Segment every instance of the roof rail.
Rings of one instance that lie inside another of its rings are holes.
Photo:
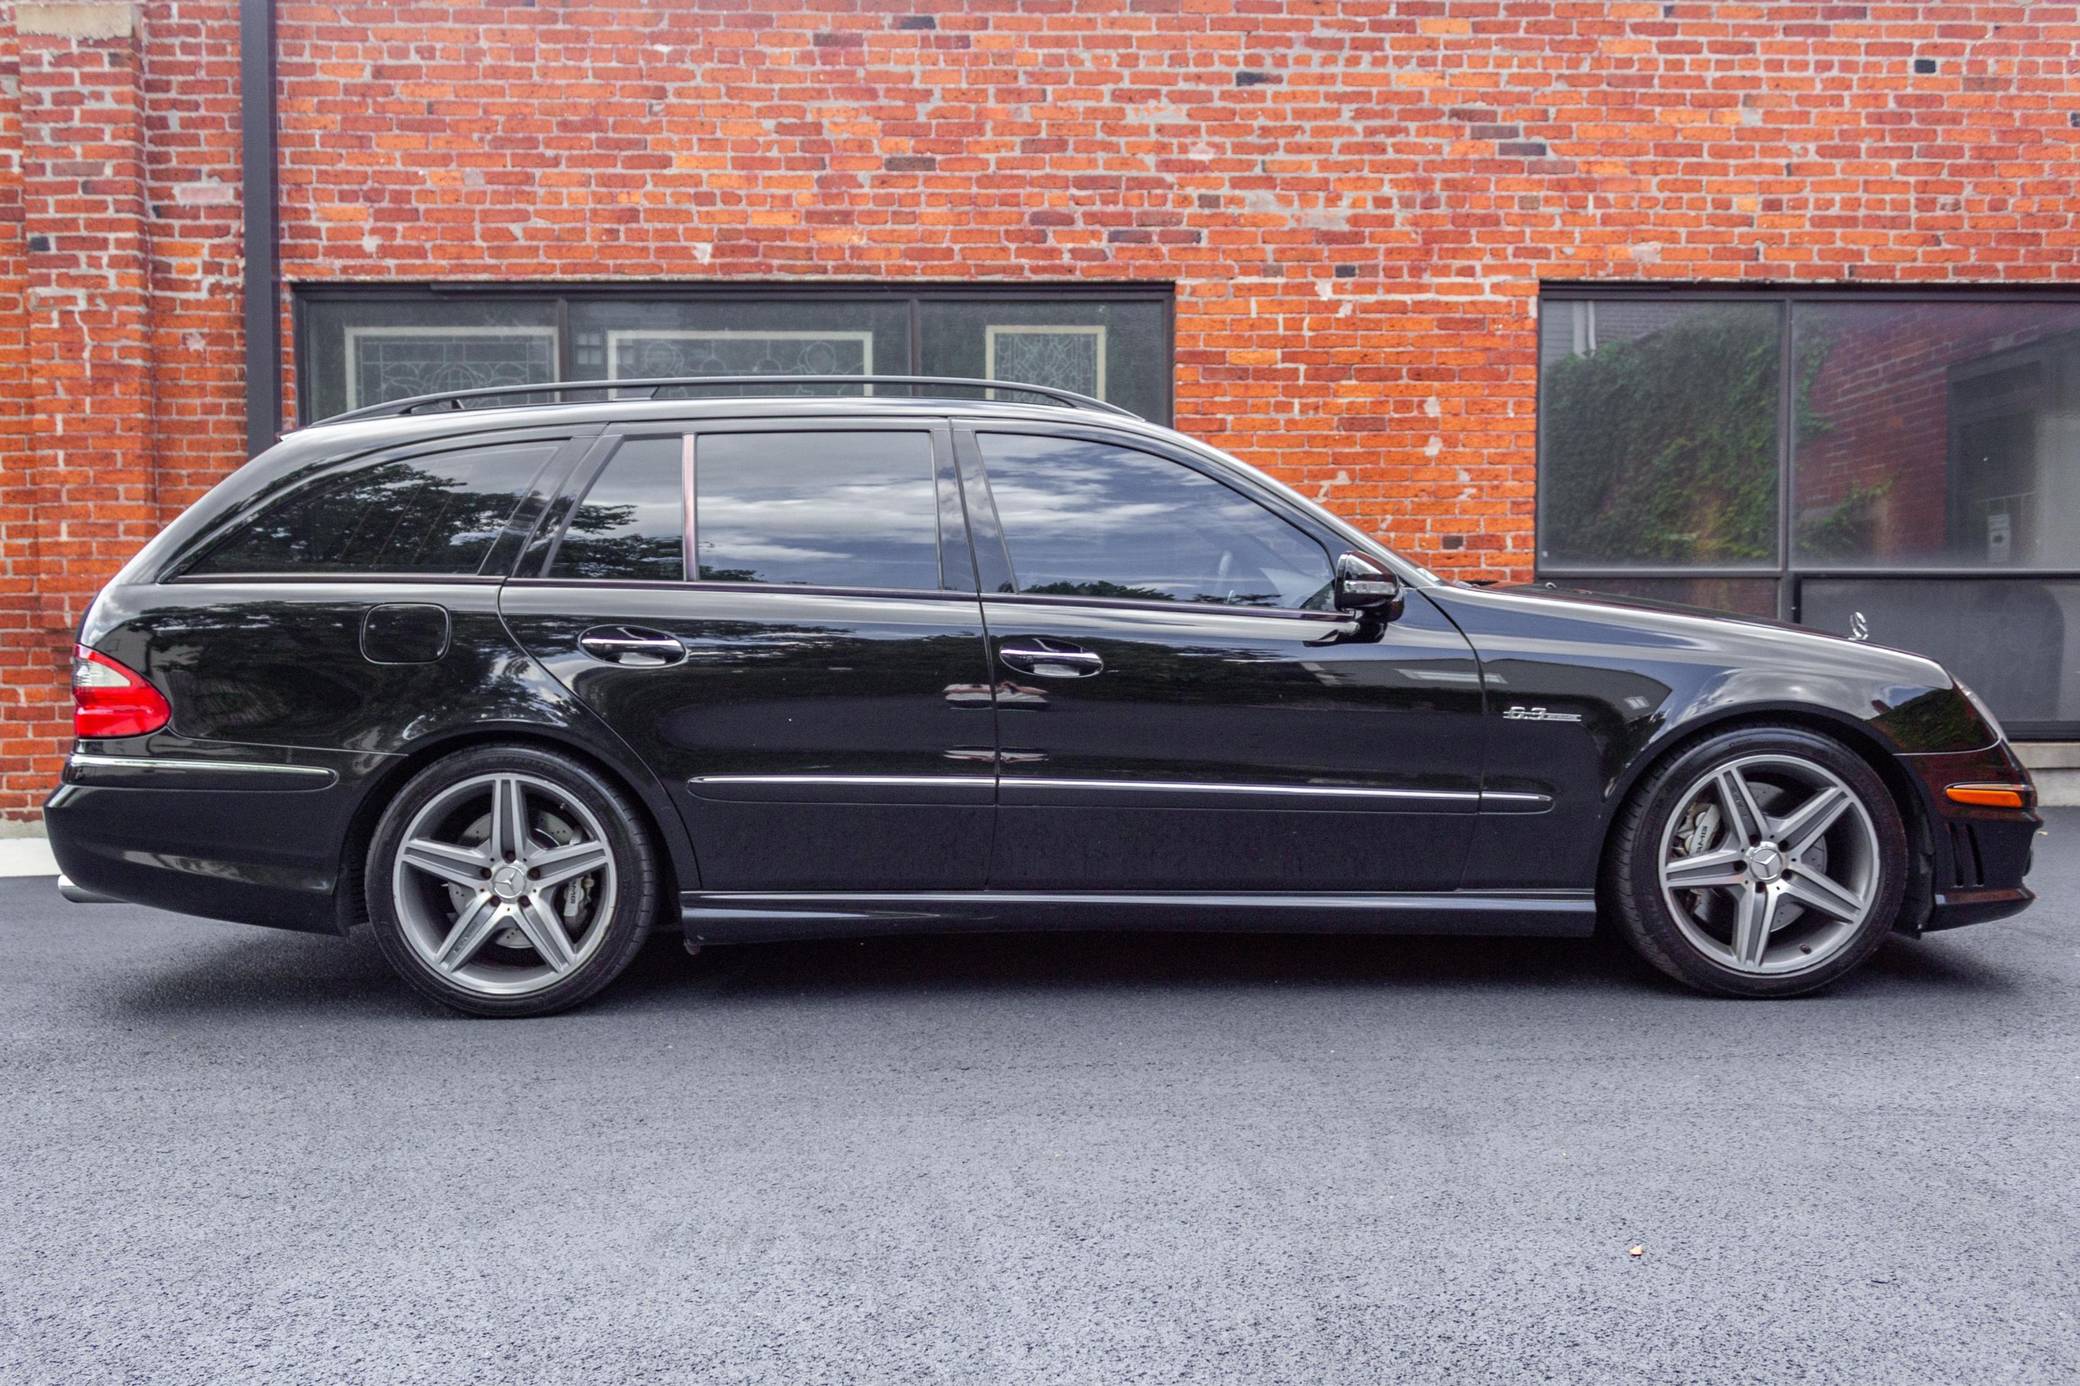
[[[560,398],[568,394],[581,393],[617,398],[621,392],[647,389],[654,400],[665,389],[706,388],[751,393],[750,387],[815,385],[830,386],[894,386],[943,388],[952,387],[1033,394],[1055,405],[1139,418],[1120,406],[1073,391],[1013,381],[940,376],[820,374],[816,375],[756,374],[569,381],[475,388],[418,395],[368,406],[314,421],[312,427],[379,418],[406,416],[439,409],[463,410],[472,407],[464,401],[520,396],[554,395],[558,404],[593,402]]]

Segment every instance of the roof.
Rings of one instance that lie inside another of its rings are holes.
[[[709,397],[613,398],[513,404],[436,406],[426,412],[408,412],[383,406],[321,420],[294,430],[283,439],[283,449],[307,457],[314,453],[341,455],[456,435],[606,424],[737,418],[858,418],[864,415],[1012,420],[1060,425],[1098,425],[1143,435],[1183,441],[1170,429],[1113,406],[966,398],[940,394],[804,395],[737,392]],[[505,391],[526,398],[560,388],[597,393],[653,383],[592,381]],[[1003,382],[948,381],[977,389],[1005,389]],[[765,377],[759,383],[770,389],[776,378],[799,384],[796,379]],[[863,377],[839,377],[846,385],[858,386]],[[428,402],[452,396],[417,396]]]

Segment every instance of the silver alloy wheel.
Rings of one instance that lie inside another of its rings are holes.
[[[1663,896],[1683,936],[1704,956],[1735,971],[1759,975],[1795,973],[1820,965],[1852,941],[1881,892],[1881,855],[1876,828],[1861,798],[1835,773],[1804,757],[1773,753],[1740,757],[1713,768],[1684,791],[1662,832],[1657,862]]]
[[[445,789],[412,816],[393,864],[392,895],[405,940],[437,975],[484,995],[517,996],[543,990],[579,969],[601,945],[615,903],[616,869],[600,823],[586,807],[547,779],[503,770],[471,777]]]

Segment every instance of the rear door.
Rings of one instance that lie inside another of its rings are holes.
[[[990,877],[993,889],[1200,891],[1444,890],[1458,885],[1480,800],[1481,679],[1468,641],[1416,590],[1400,616],[1365,637],[1330,606],[1332,539],[1274,493],[1165,444],[1091,428],[980,426],[960,432],[995,670],[1001,761],[997,836]]]
[[[634,748],[675,793],[708,891],[974,889],[985,881],[993,806],[993,727],[982,622],[947,426],[937,420],[816,418],[609,429],[500,597],[515,637]]]

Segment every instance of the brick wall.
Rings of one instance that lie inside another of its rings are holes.
[[[1177,283],[1177,423],[1291,479],[1423,561],[1472,575],[1523,577],[1531,563],[1536,295],[1540,280],[2079,282],[2080,8],[2070,4],[1588,3],[1584,0],[996,0],[951,5],[832,3],[783,14],[737,0],[646,6],[542,3],[283,6],[280,12],[283,271],[291,280],[614,278],[1168,280]],[[0,816],[31,813],[61,751],[63,637],[87,596],[159,520],[240,460],[235,5],[20,4],[0,15],[0,362],[5,471],[0,477]]]

